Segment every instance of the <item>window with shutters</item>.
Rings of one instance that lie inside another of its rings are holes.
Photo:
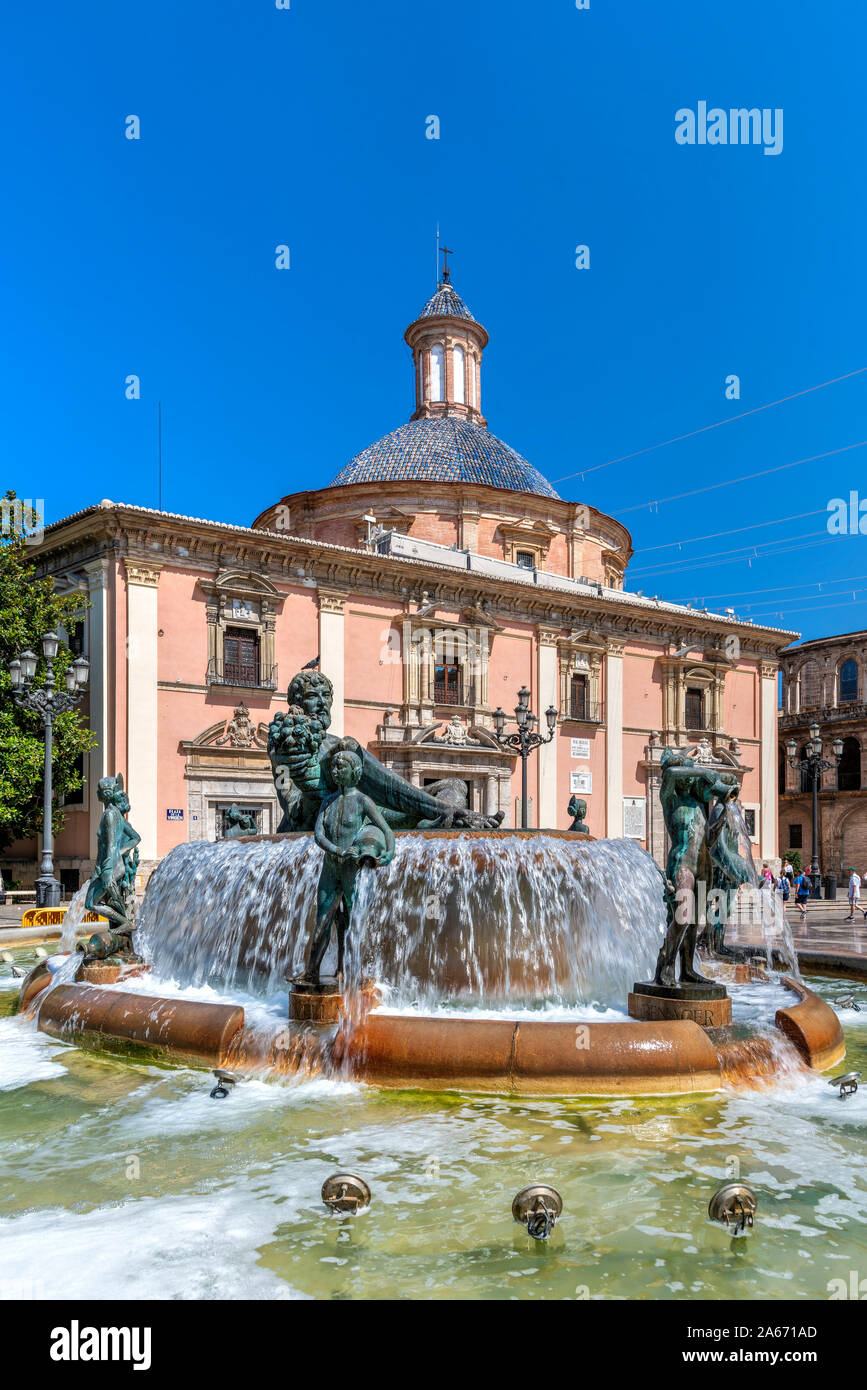
[[[685,694],[685,727],[690,730],[699,730],[704,727],[703,716],[703,693],[701,689],[693,687],[687,687]]]
[[[434,702],[438,704],[463,704],[462,685],[462,674],[460,665],[457,660],[444,659],[435,663],[434,670]]]
[[[256,686],[259,682],[259,638],[257,633],[247,629],[234,627],[226,627],[223,645],[223,678],[226,683],[247,686]]]

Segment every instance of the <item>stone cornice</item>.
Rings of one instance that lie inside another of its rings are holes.
[[[43,543],[34,549],[34,558],[41,571],[55,573],[84,565],[105,556],[152,571],[162,566],[208,573],[215,580],[219,571],[248,564],[276,584],[310,589],[321,585],[331,590],[377,598],[381,602],[390,594],[400,607],[422,588],[432,588],[446,606],[476,607],[482,599],[500,624],[503,620],[568,629],[591,628],[600,638],[664,645],[700,638],[696,646],[713,646],[722,636],[738,632],[743,660],[774,660],[795,634],[736,621],[724,616],[670,608],[620,592],[616,598],[587,586],[587,593],[560,590],[499,577],[486,581],[481,575],[418,559],[383,555],[304,538],[113,504],[109,507],[95,507],[47,528]]]

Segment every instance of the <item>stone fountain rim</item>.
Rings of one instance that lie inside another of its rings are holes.
[[[723,1087],[722,1060],[708,1032],[692,1020],[599,1022],[535,1019],[482,1019],[370,1014],[353,1031],[316,1030],[304,1025],[275,1026],[274,1039],[263,1038],[260,1030],[247,1030],[243,1007],[114,990],[106,984],[58,985],[45,999],[37,1021],[40,1030],[80,1046],[124,1054],[159,1051],[162,1061],[198,1066],[228,1066],[235,1071],[297,1072],[299,1057],[309,1060],[311,1042],[325,1056],[333,1043],[355,1079],[383,1088],[558,1096],[640,1094],[714,1093]],[[826,1071],[846,1056],[843,1030],[835,1010],[801,982],[785,976],[783,983],[797,996],[797,1002],[776,1012],[775,1024],[815,1071]],[[275,1041],[283,1035],[299,1045],[274,1055]],[[153,1024],[156,1005],[162,1008],[163,1021],[155,1037]],[[579,1049],[577,1028],[590,1040]]]

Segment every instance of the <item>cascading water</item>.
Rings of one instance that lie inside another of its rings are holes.
[[[91,880],[87,880],[75,893],[70,902],[63,919],[61,936],[58,949],[59,953],[65,953],[74,951],[78,935],[84,930],[86,913],[86,899]],[[95,924],[93,930],[97,929]]]
[[[361,871],[345,970],[350,988],[368,974],[392,988],[388,1002],[429,1004],[471,998],[480,1005],[519,1000],[548,1000],[558,1003],[623,1003],[634,981],[652,973],[664,928],[662,881],[653,859],[631,840],[586,842],[544,833],[411,832],[398,835],[394,861],[385,869]],[[160,864],[150,880],[139,919],[136,945],[158,975],[185,985],[210,984],[268,994],[285,990],[285,976],[303,969],[322,855],[310,836],[288,836],[179,846]]]
[[[797,954],[782,900],[774,888],[765,888],[753,862],[750,836],[739,802],[734,799],[726,804],[725,817],[748,875],[737,894],[737,899],[731,916],[735,925],[760,928],[766,952],[768,967],[773,968],[776,959],[787,973],[799,977]]]

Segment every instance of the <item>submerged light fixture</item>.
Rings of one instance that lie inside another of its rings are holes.
[[[345,1172],[338,1172],[327,1178],[323,1184],[321,1191],[322,1200],[332,1213],[355,1214],[370,1206],[372,1198],[371,1191],[367,1183],[357,1175]]]
[[[743,1234],[747,1227],[752,1228],[757,1207],[757,1194],[748,1184],[739,1182],[730,1182],[721,1186],[711,1197],[708,1207],[708,1215],[711,1220],[722,1223],[736,1235]]]
[[[534,1240],[543,1241],[549,1238],[552,1230],[562,1213],[563,1207],[562,1197],[552,1186],[545,1184],[532,1184],[519,1192],[512,1201],[512,1213],[515,1221],[526,1226],[528,1232]]]
[[[858,1089],[858,1082],[861,1076],[861,1071],[852,1071],[830,1079],[828,1084],[839,1087],[839,1099],[844,1100],[849,1096],[855,1094]]]

